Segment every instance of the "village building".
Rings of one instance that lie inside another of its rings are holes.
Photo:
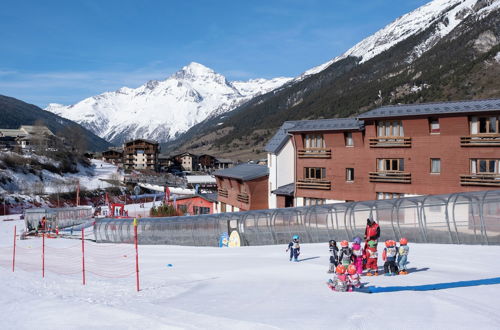
[[[198,165],[198,157],[195,155],[188,152],[186,152],[175,156],[174,157],[178,164],[179,163],[183,171],[191,172],[195,170],[197,170],[196,169]]]
[[[41,125],[22,125],[17,129],[0,129],[0,147],[7,150],[30,151],[37,149],[47,150],[56,148],[61,138],[56,137],[48,127]]]
[[[136,139],[128,141],[123,144],[123,161],[124,169],[133,169],[142,170],[147,169],[155,171],[157,170],[158,160],[158,155],[160,148],[158,142],[150,140],[144,139]]]
[[[252,164],[241,164],[232,168],[215,171],[214,175],[217,181],[218,193],[218,208],[215,212],[233,212],[262,209],[268,209],[268,181],[269,171],[267,166]]]
[[[107,150],[102,152],[102,160],[116,165],[122,165],[123,163],[123,148],[113,147],[112,147]]]
[[[185,215],[192,215],[213,214],[216,208],[217,200],[217,194],[212,193],[208,194],[203,194],[185,195],[177,198],[175,203],[177,209]]]

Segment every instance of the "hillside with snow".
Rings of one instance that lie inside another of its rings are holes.
[[[207,118],[230,111],[255,96],[268,92],[281,86],[290,80],[290,78],[260,79],[230,82],[222,75],[198,63],[192,62],[165,80],[161,81],[152,80],[135,89],[125,87],[113,92],[108,92],[85,99],[76,104],[68,106],[57,104],[50,104],[45,110],[49,111],[74,121],[80,124],[106,140],[119,145],[125,140],[138,137],[153,139],[163,142],[170,140],[191,127]]]

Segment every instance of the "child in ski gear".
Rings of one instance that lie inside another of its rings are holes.
[[[357,274],[362,274],[363,270],[363,261],[364,257],[363,252],[361,245],[361,238],[356,236],[353,240],[352,250],[353,258],[353,263],[357,269]]]
[[[340,263],[345,267],[346,267],[350,264],[351,264],[353,257],[351,248],[349,248],[349,244],[347,240],[344,240],[340,242],[341,248],[339,255],[339,263]]]
[[[397,264],[400,271],[399,272],[400,275],[407,275],[408,273],[406,266],[408,262],[407,261],[407,257],[409,252],[408,241],[406,238],[401,238],[400,241],[400,245],[398,249]]]
[[[335,240],[330,240],[329,243],[330,261],[330,265],[328,273],[333,273],[335,272],[335,268],[338,264],[338,249],[337,244]]]
[[[336,272],[332,279],[329,280],[327,284],[333,291],[341,292],[345,292],[347,289],[348,284],[348,280],[346,272],[346,268],[342,265],[338,265],[336,268]]]
[[[300,246],[299,241],[300,237],[298,235],[294,235],[291,242],[288,245],[288,249],[287,247],[286,252],[290,251],[290,259],[288,260],[292,261],[292,258],[294,261],[298,261],[298,257],[300,253]]]
[[[356,289],[361,287],[360,276],[357,271],[358,271],[356,265],[352,264],[350,265],[349,265],[347,269],[348,275],[348,291],[353,291],[355,287]]]
[[[367,261],[366,266],[367,272],[366,276],[377,276],[378,274],[378,267],[377,262],[378,260],[377,243],[376,241],[370,240],[367,245],[366,251],[365,253],[365,257]]]
[[[396,260],[397,250],[396,246],[396,242],[392,240],[388,240],[385,242],[385,246],[382,257],[385,262],[384,265],[385,276],[392,276],[397,274],[398,268],[397,270]]]

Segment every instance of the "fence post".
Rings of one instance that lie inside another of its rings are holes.
[[[134,239],[135,243],[136,259],[136,287],[137,291],[140,291],[139,280],[139,272],[138,253],[138,223],[137,218],[134,218],[133,225],[134,223]]]
[[[14,234],[13,249],[13,253],[12,268],[13,273],[15,269],[15,263],[16,247],[16,226],[14,226]]]
[[[85,272],[85,254],[84,237],[84,229],[83,227],[81,232],[82,246],[82,275],[83,285],[87,284],[86,283]]]
[[[42,233],[42,278],[44,278],[45,268],[45,233]]]

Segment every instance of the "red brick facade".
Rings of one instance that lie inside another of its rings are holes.
[[[268,177],[266,176],[247,181],[238,180],[238,179],[216,176],[218,191],[218,200],[221,205],[221,212],[233,212],[235,207],[242,211],[264,209],[268,209]]]
[[[308,132],[293,132],[296,149],[296,197],[304,197],[348,201],[372,200],[377,198],[377,193],[393,193],[417,195],[430,194],[443,194],[464,191],[474,191],[488,189],[499,189],[500,181],[475,177],[465,183],[463,175],[471,175],[471,159],[500,159],[500,134],[489,134],[493,137],[498,136],[499,140],[495,143],[466,143],[471,134],[470,117],[466,115],[441,115],[432,117],[439,120],[439,133],[431,133],[430,124],[431,117],[391,117],[390,121],[401,121],[405,134],[394,145],[388,146],[377,141],[377,120],[386,120],[382,118],[365,120],[365,130],[351,131],[354,146],[346,146],[345,131],[333,131],[313,132],[324,136],[325,147],[321,154],[307,154],[299,150],[307,150],[304,146],[304,137]],[[398,182],[388,182],[386,174],[380,174],[377,165],[379,159],[404,159],[404,170],[392,174]],[[325,176],[318,180],[305,181],[305,168],[324,168]],[[431,158],[440,164],[440,173],[431,173]],[[354,168],[354,180],[350,181],[346,180],[346,168]],[[500,112],[489,112],[483,116],[500,116]],[[480,112],[473,115],[481,117]],[[313,186],[306,186],[312,182]],[[499,173],[497,168],[497,178]]]

